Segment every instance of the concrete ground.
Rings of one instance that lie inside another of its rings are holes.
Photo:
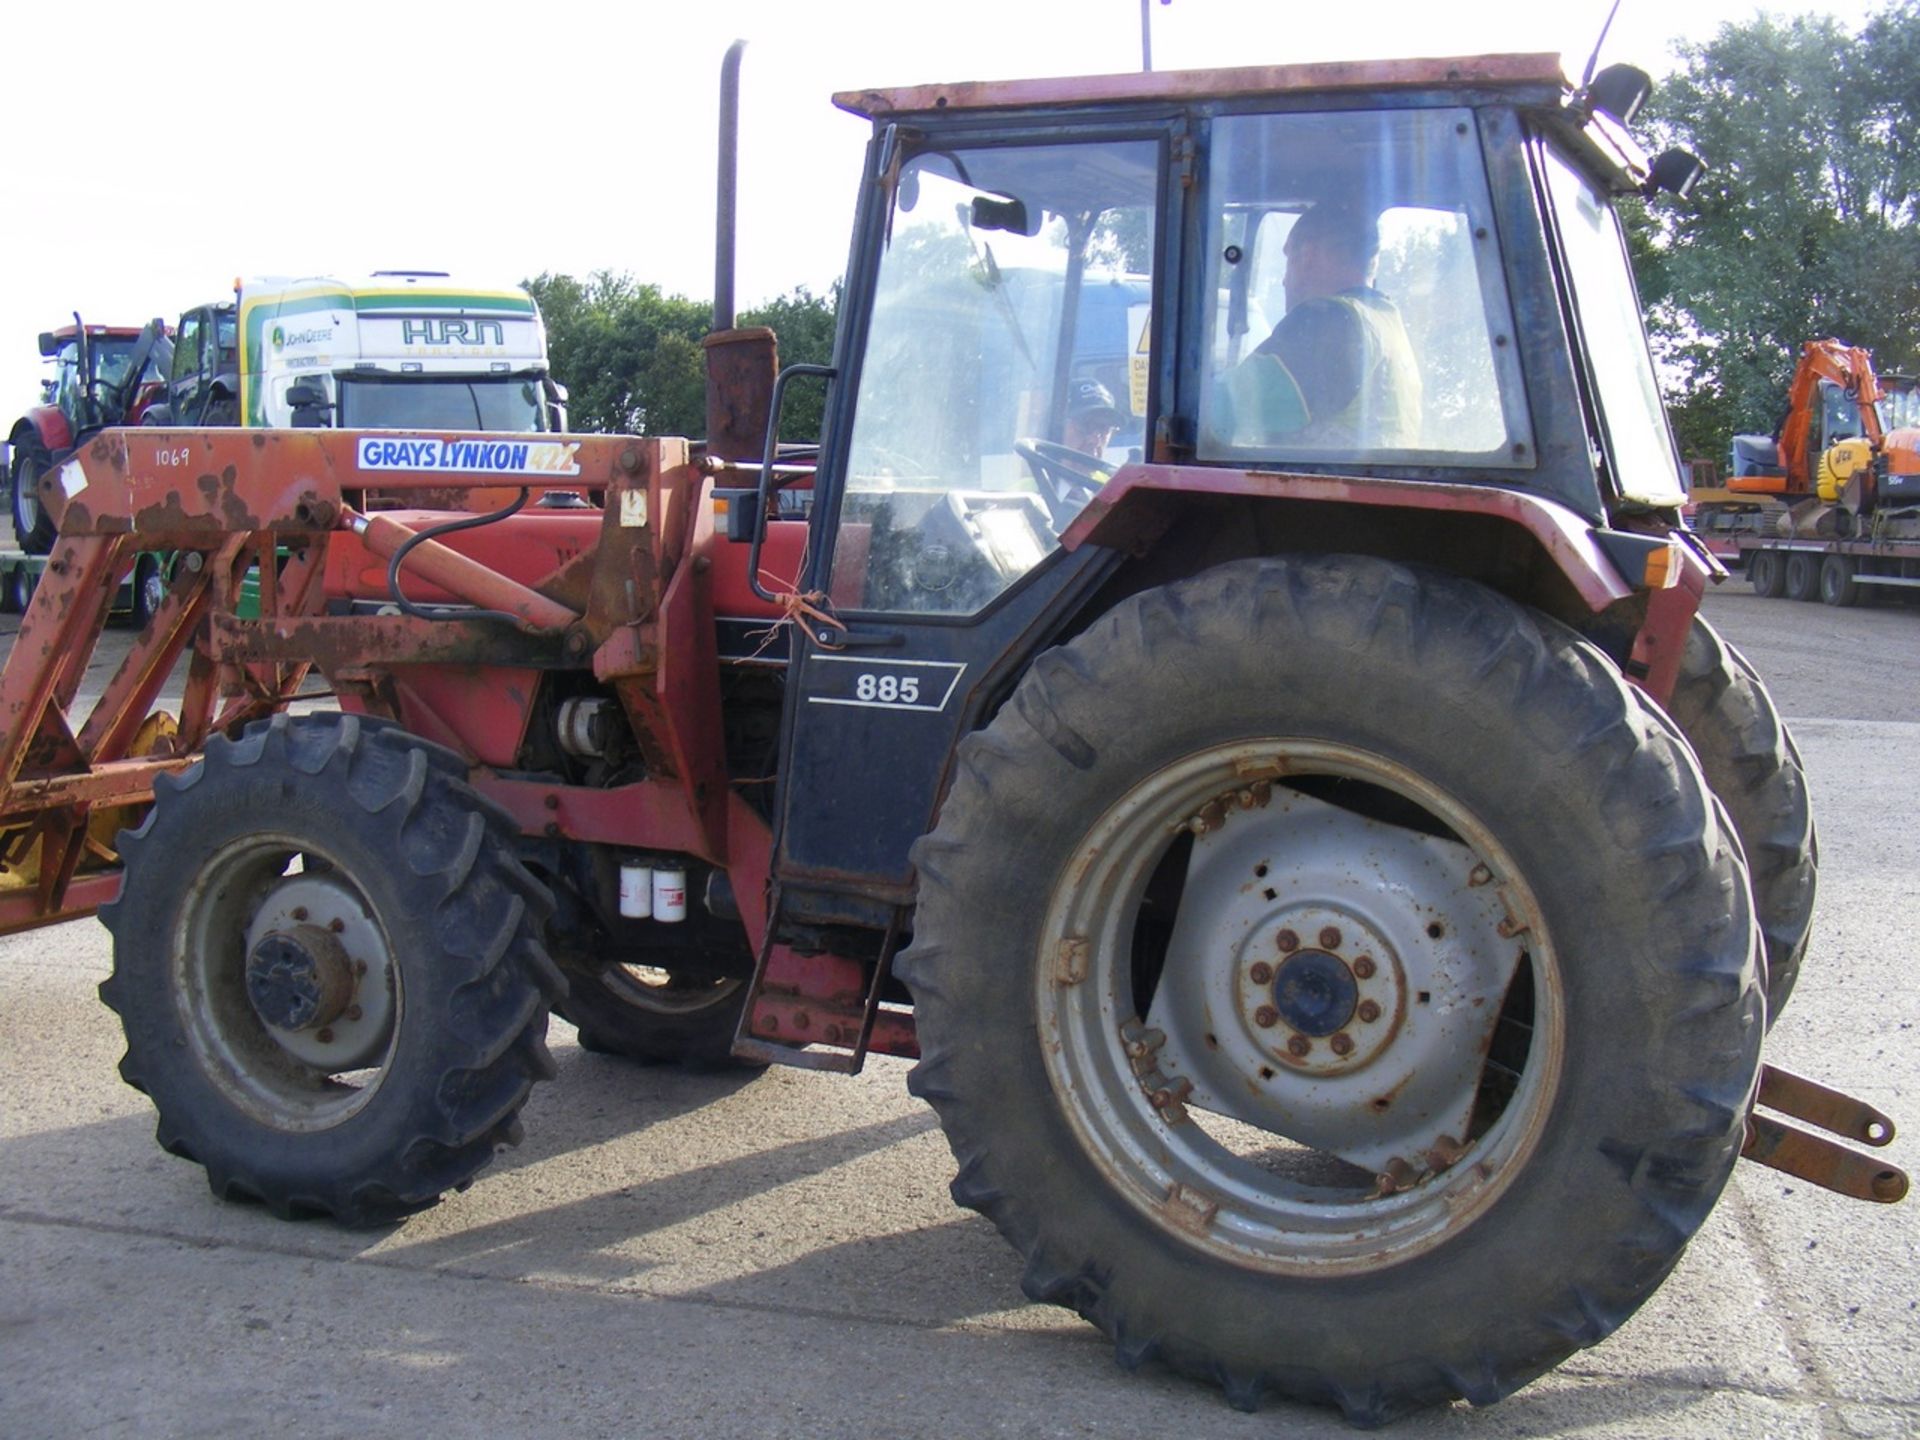
[[[947,1199],[951,1159],[931,1113],[905,1094],[904,1065],[881,1059],[854,1080],[779,1069],[749,1078],[646,1071],[581,1051],[562,1022],[552,1032],[559,1080],[539,1088],[524,1114],[526,1137],[465,1192],[400,1226],[368,1234],[290,1223],[210,1198],[199,1169],[157,1149],[149,1103],[118,1080],[119,1028],[94,991],[111,966],[106,933],[90,920],[0,941],[0,1436],[504,1435],[801,1436],[1342,1435],[1332,1414],[1285,1404],[1244,1416],[1208,1389],[1158,1371],[1124,1375],[1090,1326],[1021,1298],[1015,1257],[988,1224]],[[1434,1411],[1395,1426],[1395,1435],[1897,1437],[1920,1431],[1920,1210],[1861,1206],[1745,1163],[1670,1281],[1622,1331],[1496,1407]],[[1920,609],[1850,610],[1759,600],[1732,586],[1707,611],[1767,674],[1803,748],[1820,809],[1823,860],[1815,943],[1795,1000],[1770,1039],[1769,1059],[1867,1097],[1906,1126],[1888,1158],[1920,1170],[1920,983],[1911,957],[1920,873]]]

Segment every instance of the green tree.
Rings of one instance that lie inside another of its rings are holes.
[[[699,438],[705,430],[705,372],[701,341],[712,325],[710,303],[664,293],[658,286],[638,283],[629,276],[600,271],[581,281],[566,275],[544,274],[526,283],[543,311],[553,376],[570,390],[569,425],[581,432],[670,434]],[[780,340],[783,363],[825,363],[831,359],[838,285],[824,300],[803,287],[740,316],[740,325],[770,325]],[[784,416],[783,439],[817,439],[823,404],[820,387],[794,387]]]
[[[1660,200],[1628,222],[1636,269],[1657,351],[1676,389],[1669,399],[1684,454],[1723,456],[1732,431],[1772,431],[1802,343],[1830,335],[1869,349],[1883,372],[1910,371],[1920,362],[1920,26],[1920,0],[1895,0],[1854,34],[1830,16],[1757,17],[1680,51],[1684,69],[1657,91],[1650,112],[1663,143],[1685,144],[1712,167],[1687,203]]]

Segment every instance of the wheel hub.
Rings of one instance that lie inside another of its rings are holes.
[[[1318,950],[1299,953],[1283,964],[1272,989],[1281,1020],[1296,1031],[1312,1037],[1330,1036],[1342,1030],[1351,1020],[1358,1002],[1358,982],[1341,958]]]
[[[388,1046],[397,1013],[393,962],[383,934],[350,884],[332,872],[312,871],[282,877],[268,892],[247,926],[245,983],[248,1002],[274,1042],[299,1062],[329,1074],[373,1065]]]
[[[1431,1156],[1457,1154],[1466,1139],[1492,1032],[1525,944],[1513,922],[1507,890],[1463,843],[1366,817],[1297,792],[1277,791],[1250,815],[1222,809],[1223,824],[1196,833],[1179,913],[1147,1024],[1167,1037],[1156,1058],[1162,1089],[1188,1082],[1190,1107],[1228,1116],[1382,1174],[1440,1168]]]
[[[1265,1055],[1297,1073],[1312,1075],[1343,1074],[1371,1064],[1389,1050],[1402,1026],[1406,988],[1392,937],[1351,907],[1320,903],[1290,905],[1254,924],[1234,959],[1236,1001],[1247,1035]]]
[[[288,930],[270,930],[253,943],[247,959],[246,991],[257,1015],[271,1028],[288,1031],[314,1030],[329,1025],[348,1009],[354,988],[352,962],[333,932],[311,924],[299,924]]]

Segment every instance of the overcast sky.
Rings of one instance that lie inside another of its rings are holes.
[[[378,268],[431,268],[511,283],[535,274],[619,270],[687,296],[711,296],[717,71],[728,42],[745,37],[738,298],[743,308],[804,284],[821,291],[842,271],[866,125],[830,105],[833,91],[924,82],[1121,72],[1140,66],[1139,0],[745,0],[609,5],[583,0],[291,3],[287,0],[95,0],[84,8],[16,5],[0,25],[10,63],[0,91],[0,133],[8,136],[7,285],[0,292],[0,402],[9,423],[38,393],[37,334],[79,311],[91,322],[135,324],[228,295],[237,274],[355,274]],[[1157,0],[1152,9],[1155,69],[1505,51],[1559,51],[1576,75],[1598,36],[1611,0],[1316,0]],[[1674,38],[1702,39],[1757,10],[1833,12],[1851,27],[1882,6],[1858,0],[1624,0],[1601,57],[1668,70]]]

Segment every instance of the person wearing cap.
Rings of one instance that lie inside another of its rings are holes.
[[[1372,284],[1379,252],[1378,222],[1365,212],[1330,201],[1303,213],[1290,229],[1284,246],[1286,314],[1265,341],[1224,379],[1212,426],[1217,436],[1240,445],[1283,439],[1292,446],[1349,449],[1399,449],[1417,447],[1422,392],[1418,366],[1397,306]]]
[[[1121,427],[1122,419],[1111,392],[1099,381],[1088,378],[1075,381],[1070,388],[1062,443],[1069,449],[1101,459],[1115,432]]]

